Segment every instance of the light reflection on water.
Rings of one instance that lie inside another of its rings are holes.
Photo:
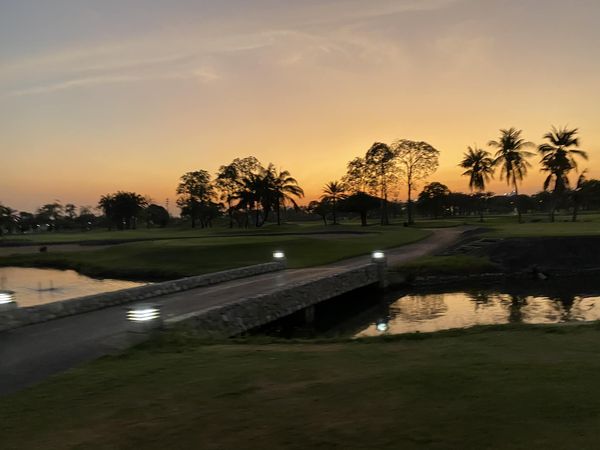
[[[72,270],[61,270],[11,267],[0,267],[0,290],[9,290],[15,292],[15,299],[20,307],[33,306],[83,296],[112,291],[143,285],[144,283],[107,279],[94,279],[80,274]]]
[[[455,292],[447,293],[405,295],[389,305],[384,314],[380,311],[380,316],[354,334],[358,337],[415,332],[429,332],[455,328],[463,328],[478,325],[517,323],[556,323],[574,321],[591,321],[600,320],[600,296],[564,295],[552,297],[480,292],[475,293]]]

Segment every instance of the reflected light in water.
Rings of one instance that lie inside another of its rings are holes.
[[[373,317],[373,321],[354,336],[375,336],[385,331],[391,334],[418,332],[430,332],[455,328],[465,328],[478,325],[484,325],[514,323],[528,323],[533,324],[566,322],[571,321],[591,321],[600,320],[600,296],[594,297],[573,296],[565,297],[515,295],[489,292],[485,293],[479,292],[475,294],[462,292],[421,295],[405,295],[389,305],[387,324]]]

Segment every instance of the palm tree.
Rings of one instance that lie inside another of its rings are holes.
[[[587,180],[586,178],[587,168],[579,175],[576,187],[572,192],[571,195],[573,203],[572,222],[577,222],[577,215],[584,196],[584,187]]]
[[[290,172],[286,170],[277,172],[273,164],[269,164],[267,171],[269,180],[271,184],[268,189],[272,191],[273,201],[277,218],[277,224],[281,226],[280,213],[280,207],[285,205],[286,202],[290,202],[296,210],[298,209],[298,205],[294,197],[299,198],[304,197],[304,191],[298,184],[297,180],[291,176]]]
[[[337,225],[336,207],[338,202],[346,197],[344,185],[338,181],[332,181],[327,183],[323,189],[323,195],[321,196],[321,200],[330,204],[332,208],[333,221],[333,225]]]
[[[469,186],[472,192],[477,190],[480,195],[485,190],[486,184],[493,177],[493,168],[494,162],[489,152],[479,148],[475,145],[474,147],[467,147],[467,152],[464,154],[463,159],[459,165],[461,167],[467,169],[462,175],[469,176]],[[480,210],[480,221],[483,222],[483,206]]]
[[[522,222],[521,213],[518,202],[519,198],[518,183],[523,180],[527,173],[527,169],[532,165],[526,160],[534,154],[525,150],[528,147],[534,146],[533,142],[526,141],[521,137],[522,131],[512,127],[509,129],[500,129],[501,134],[498,141],[494,140],[489,141],[488,145],[497,149],[494,159],[494,166],[501,166],[501,179],[506,178],[507,185],[513,185],[517,203],[517,210],[519,223]]]
[[[545,134],[543,138],[549,141],[538,146],[538,151],[542,157],[540,163],[542,167],[541,170],[548,173],[543,186],[545,191],[553,184],[552,192],[554,197],[551,209],[551,221],[554,221],[555,210],[558,199],[569,187],[569,181],[568,176],[572,169],[577,170],[576,156],[588,160],[587,152],[574,147],[579,147],[579,140],[577,136],[578,128],[568,129],[565,127],[558,129],[553,126],[551,131]]]

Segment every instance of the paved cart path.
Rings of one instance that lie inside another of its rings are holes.
[[[129,328],[125,313],[127,306],[122,305],[53,320],[0,333],[0,395],[7,394],[40,381],[52,375],[82,363],[126,348],[142,336],[128,332]],[[301,269],[290,269],[227,282],[154,298],[150,301],[162,304],[162,316],[166,319],[236,302],[256,295],[274,292],[290,284],[326,277],[370,263],[368,255],[318,267]],[[433,253],[456,242],[465,229],[461,228],[437,229],[426,239],[394,249],[387,250],[388,263],[393,264],[408,261],[417,257]]]

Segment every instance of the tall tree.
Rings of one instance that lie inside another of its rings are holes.
[[[176,192],[179,196],[177,200],[178,207],[182,210],[182,214],[190,216],[191,221],[191,225],[194,229],[203,212],[207,211],[213,207],[211,200],[214,194],[214,188],[211,182],[210,174],[204,170],[197,170],[199,171],[188,172],[181,176]],[[202,228],[207,224],[203,221],[201,221]]]
[[[572,170],[577,170],[577,157],[587,160],[588,156],[586,152],[577,148],[579,145],[579,140],[577,136],[578,130],[577,128],[572,129],[552,127],[552,130],[544,135],[544,139],[549,141],[538,146],[538,151],[542,157],[540,162],[541,166],[541,171],[549,173],[543,184],[544,190],[548,190],[552,186],[553,199],[550,213],[551,221],[554,221],[555,217],[556,206],[560,197],[568,190],[570,185],[568,176]]]
[[[219,194],[220,200],[226,203],[229,220],[229,226],[233,228],[233,220],[237,210],[241,209],[239,204],[234,208],[233,202],[241,199],[247,187],[246,181],[261,173],[265,170],[258,159],[252,156],[242,158],[235,158],[230,164],[222,166],[219,168],[215,182],[215,186]]]
[[[398,168],[396,161],[396,153],[386,144],[379,142],[375,142],[367,151],[364,159],[369,173],[372,180],[371,184],[377,187],[378,194],[380,198],[380,205],[381,225],[389,225],[389,220],[387,210],[388,201],[387,200],[389,187],[397,180]]]
[[[582,203],[586,193],[584,188],[586,184],[586,176],[587,170],[584,170],[579,176],[575,189],[571,193],[571,198],[573,203],[572,218],[572,222],[576,222],[579,209]]]
[[[327,226],[327,216],[329,212],[329,202],[325,200],[319,201],[313,200],[308,204],[307,210],[309,213],[319,215],[323,221],[325,226]]]
[[[499,139],[489,141],[488,145],[493,148],[497,149],[494,161],[494,166],[500,166],[501,174],[500,179],[506,178],[507,185],[514,187],[517,212],[519,222],[522,222],[521,208],[519,202],[519,195],[518,184],[523,180],[527,173],[527,169],[532,165],[526,160],[534,154],[524,149],[535,146],[532,142],[526,141],[522,138],[522,131],[512,127],[508,129],[501,129]]]
[[[137,218],[147,204],[147,201],[145,197],[134,192],[119,191],[114,194],[109,194],[102,196],[99,202],[99,207],[103,212],[109,224],[109,229],[112,229],[111,224],[116,224],[118,229],[136,229]]]
[[[220,166],[215,182],[215,186],[219,193],[220,200],[225,202],[227,206],[227,212],[229,219],[229,227],[233,229],[233,215],[234,211],[233,206],[233,202],[236,198],[241,187],[241,182],[237,167],[233,162],[231,164]]]
[[[348,192],[353,193],[351,194],[362,192],[374,192],[375,187],[373,178],[370,175],[369,167],[365,158],[356,157],[347,164],[347,173],[343,176],[342,181]]]
[[[377,209],[379,205],[379,199],[364,192],[358,192],[349,196],[340,202],[339,206],[340,210],[359,214],[361,222],[361,226],[367,226],[367,219],[369,211]]]
[[[431,182],[426,185],[418,197],[418,203],[421,208],[435,219],[444,214],[450,194],[449,188],[444,184],[437,182]]]
[[[463,156],[463,159],[459,165],[461,167],[467,169],[462,175],[469,177],[469,187],[472,193],[476,191],[479,202],[483,201],[485,197],[481,195],[485,191],[486,185],[493,176],[493,160],[490,153],[482,149],[476,145],[473,147],[468,146],[467,151]],[[484,208],[480,206],[480,221],[483,222],[483,214]]]
[[[291,176],[290,172],[286,170],[278,171],[273,164],[269,164],[268,170],[270,186],[269,187],[273,192],[275,212],[277,219],[277,224],[281,226],[280,211],[281,207],[285,205],[287,201],[292,204],[295,210],[298,210],[298,205],[296,199],[304,196],[304,191],[298,184],[297,180]]]
[[[427,143],[420,141],[404,140],[395,141],[391,147],[397,156],[401,174],[404,178],[407,185],[408,198],[407,199],[407,217],[409,225],[414,223],[412,199],[412,193],[417,186],[418,182],[426,178],[437,170],[439,163],[439,151]]]
[[[332,214],[333,218],[333,225],[337,225],[337,205],[339,201],[347,197],[345,193],[345,187],[341,182],[337,181],[332,181],[327,183],[323,189],[323,194],[320,199],[330,205],[331,205]]]

